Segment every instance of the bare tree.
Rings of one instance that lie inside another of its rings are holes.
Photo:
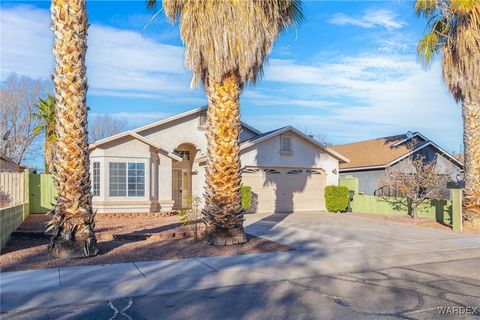
[[[91,144],[97,141],[108,137],[126,130],[127,125],[126,121],[114,118],[107,115],[100,115],[95,117],[89,131],[89,139]]]
[[[37,134],[34,130],[38,123],[38,121],[33,115],[37,101],[48,89],[48,82],[40,80],[35,80],[25,77],[20,77],[11,73],[1,85],[0,94],[0,124],[1,152],[11,158],[15,163],[20,164],[31,146]]]
[[[430,162],[425,161],[425,157],[421,156],[411,156],[397,165],[392,167],[387,168],[385,174],[381,180],[383,186],[381,189],[381,195],[386,196],[404,197],[408,199],[412,209],[412,217],[417,220],[417,214],[419,206],[424,203],[431,200],[443,198],[443,191],[447,183],[450,179],[451,174],[447,172],[439,170],[436,157]]]

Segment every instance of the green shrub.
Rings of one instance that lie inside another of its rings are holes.
[[[347,210],[349,198],[349,191],[347,187],[343,186],[327,186],[325,189],[325,197],[326,207],[329,212],[344,212]]]
[[[242,208],[245,212],[246,211],[250,208],[251,205],[252,195],[251,187],[249,186],[241,186],[241,194],[242,196],[241,200],[242,204]]]

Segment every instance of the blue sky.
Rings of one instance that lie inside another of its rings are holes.
[[[439,58],[428,68],[423,68],[416,56],[416,44],[425,30],[425,21],[414,14],[412,1],[304,1],[304,8],[306,19],[304,23],[284,33],[274,46],[262,80],[255,85],[246,87],[241,98],[242,117],[245,122],[264,131],[287,125],[292,125],[322,140],[335,144],[345,143],[412,131],[419,131],[449,151],[459,151],[462,137],[461,113],[442,82]],[[129,127],[134,127],[205,104],[206,100],[203,89],[189,90],[191,74],[183,65],[183,49],[177,26],[167,23],[161,13],[143,30],[154,12],[147,10],[144,1],[87,1],[90,22],[87,59],[89,86],[88,104],[91,108],[91,118],[102,113],[127,120]],[[11,72],[35,78],[49,79],[53,66],[51,50],[53,36],[49,26],[49,1],[20,2],[1,2],[1,80]]]

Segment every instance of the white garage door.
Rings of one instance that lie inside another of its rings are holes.
[[[244,168],[242,175],[243,184],[252,187],[252,205],[249,212],[288,212],[311,211],[325,210],[324,197],[324,190],[326,183],[326,176],[323,170],[294,168],[285,169],[281,168]]]

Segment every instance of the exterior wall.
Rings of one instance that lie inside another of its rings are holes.
[[[156,156],[152,156],[152,149],[146,144],[131,137],[125,137],[98,147],[91,152],[90,157],[91,164],[96,161],[100,162],[100,196],[93,198],[93,206],[98,213],[129,212],[145,212],[156,211],[158,206],[158,199],[151,200],[151,193],[152,186],[151,181],[151,166],[157,161]],[[144,163],[145,173],[145,192],[143,197],[111,197],[109,194],[109,162],[135,162]]]
[[[374,170],[367,170],[341,173],[340,176],[341,178],[354,177],[358,178],[358,193],[366,195],[374,195],[375,190],[376,190],[380,187],[379,183],[381,178],[384,174],[385,170],[383,169],[378,169]]]
[[[324,170],[327,176],[327,185],[338,185],[338,171],[339,161],[326,153],[320,151],[318,147],[294,133],[285,133],[292,137],[292,150],[291,154],[280,154],[280,136],[273,137],[261,143],[246,149],[242,150],[240,155],[242,167],[249,166],[291,167],[310,168],[320,168]]]

